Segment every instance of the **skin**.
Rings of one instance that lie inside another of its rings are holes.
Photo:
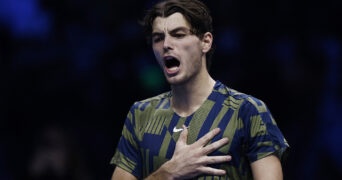
[[[258,160],[252,163],[251,162],[251,167],[253,175],[254,180],[273,180],[271,179],[278,180],[282,180],[283,178],[282,167],[279,159],[275,155],[271,155],[264,158]]]
[[[171,105],[175,113],[181,116],[185,117],[196,111],[208,97],[212,90],[215,82],[208,72],[206,66],[206,53],[210,50],[213,40],[212,34],[208,32],[200,39],[195,35],[190,33],[190,25],[181,13],[175,13],[165,18],[157,17],[154,21],[152,28],[152,48],[157,61],[162,69],[167,80],[171,87],[172,94],[171,101]],[[221,163],[230,161],[232,157],[228,155],[224,156],[206,156],[210,153],[228,143],[228,138],[223,138],[210,144],[206,144],[221,131],[217,128],[212,130],[193,144],[187,144],[188,129],[183,125],[183,129],[177,142],[174,153],[171,159],[165,163],[156,171],[146,178],[147,180],[160,179],[183,179],[192,178],[202,174],[223,175],[226,173],[224,170],[212,168],[207,166],[209,164]],[[273,180],[282,179],[282,171],[279,159],[272,155],[256,161],[251,164],[254,179]],[[138,179],[120,167],[116,167],[111,180],[118,180],[122,179],[133,180]],[[164,61],[170,57],[175,58],[180,62],[178,67],[167,68]]]
[[[201,174],[206,173],[214,175],[224,175],[226,172],[220,169],[214,169],[205,165],[226,162],[231,161],[231,156],[208,156],[206,155],[215,150],[228,142],[228,138],[224,138],[213,143],[212,144],[206,145],[212,138],[220,132],[220,129],[216,128],[211,131],[194,143],[190,145],[186,144],[188,132],[187,128],[183,125],[183,130],[181,133],[176,145],[175,151],[172,158],[161,166],[159,169],[146,178],[146,180],[163,179],[168,180],[181,179],[185,179],[194,177]],[[132,175],[124,170],[118,167],[117,166],[112,176],[112,180],[127,179],[137,179]],[[188,153],[190,151],[193,153]]]
[[[206,99],[211,92],[215,83],[213,79],[209,74],[206,67],[206,54],[210,49],[212,44],[213,38],[212,34],[209,32],[205,33],[202,39],[200,39],[195,35],[190,33],[190,25],[183,16],[181,13],[175,13],[165,18],[157,17],[154,21],[152,35],[152,47],[157,61],[163,70],[166,79],[171,86],[171,90],[173,95],[171,99],[173,110],[181,116],[188,116],[198,109]],[[180,64],[176,70],[169,72],[164,62],[166,57],[173,57],[179,60]]]

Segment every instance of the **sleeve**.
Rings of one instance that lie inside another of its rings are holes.
[[[122,130],[122,134],[119,140],[115,153],[110,162],[110,164],[113,164],[125,170],[133,175],[138,178],[141,177],[141,158],[139,154],[139,150],[138,141],[135,131],[135,125],[134,106],[132,106],[128,114],[126,119]]]
[[[283,158],[289,146],[281,131],[278,127],[269,110],[265,104],[261,100],[250,97],[245,103],[242,110],[242,115],[244,120],[245,128],[245,133],[247,144],[247,156],[250,162],[253,162],[260,159],[272,154],[276,155],[283,162]]]

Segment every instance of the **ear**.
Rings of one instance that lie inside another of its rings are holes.
[[[213,40],[213,36],[212,33],[208,32],[207,32],[203,35],[202,42],[202,52],[207,53],[211,48]]]

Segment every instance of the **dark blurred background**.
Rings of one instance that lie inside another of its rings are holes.
[[[144,12],[155,1],[149,0],[127,0],[123,1],[105,0],[0,0],[0,109],[0,180],[28,179],[103,180],[110,178],[113,168],[109,163],[115,149],[127,113],[133,102],[161,93],[169,88],[155,60],[150,46],[146,44],[141,28],[137,23]],[[338,0],[311,1],[297,0],[236,1],[228,0],[206,0],[214,19],[214,40],[216,47],[211,73],[214,78],[237,90],[253,95],[265,101],[286,138],[291,146],[290,154],[284,164],[285,179],[342,179],[342,85],[341,73],[342,41],[342,1]]]

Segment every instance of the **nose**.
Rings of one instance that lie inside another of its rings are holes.
[[[165,36],[164,39],[163,48],[166,52],[167,51],[172,49],[172,41],[170,37],[169,36]]]

